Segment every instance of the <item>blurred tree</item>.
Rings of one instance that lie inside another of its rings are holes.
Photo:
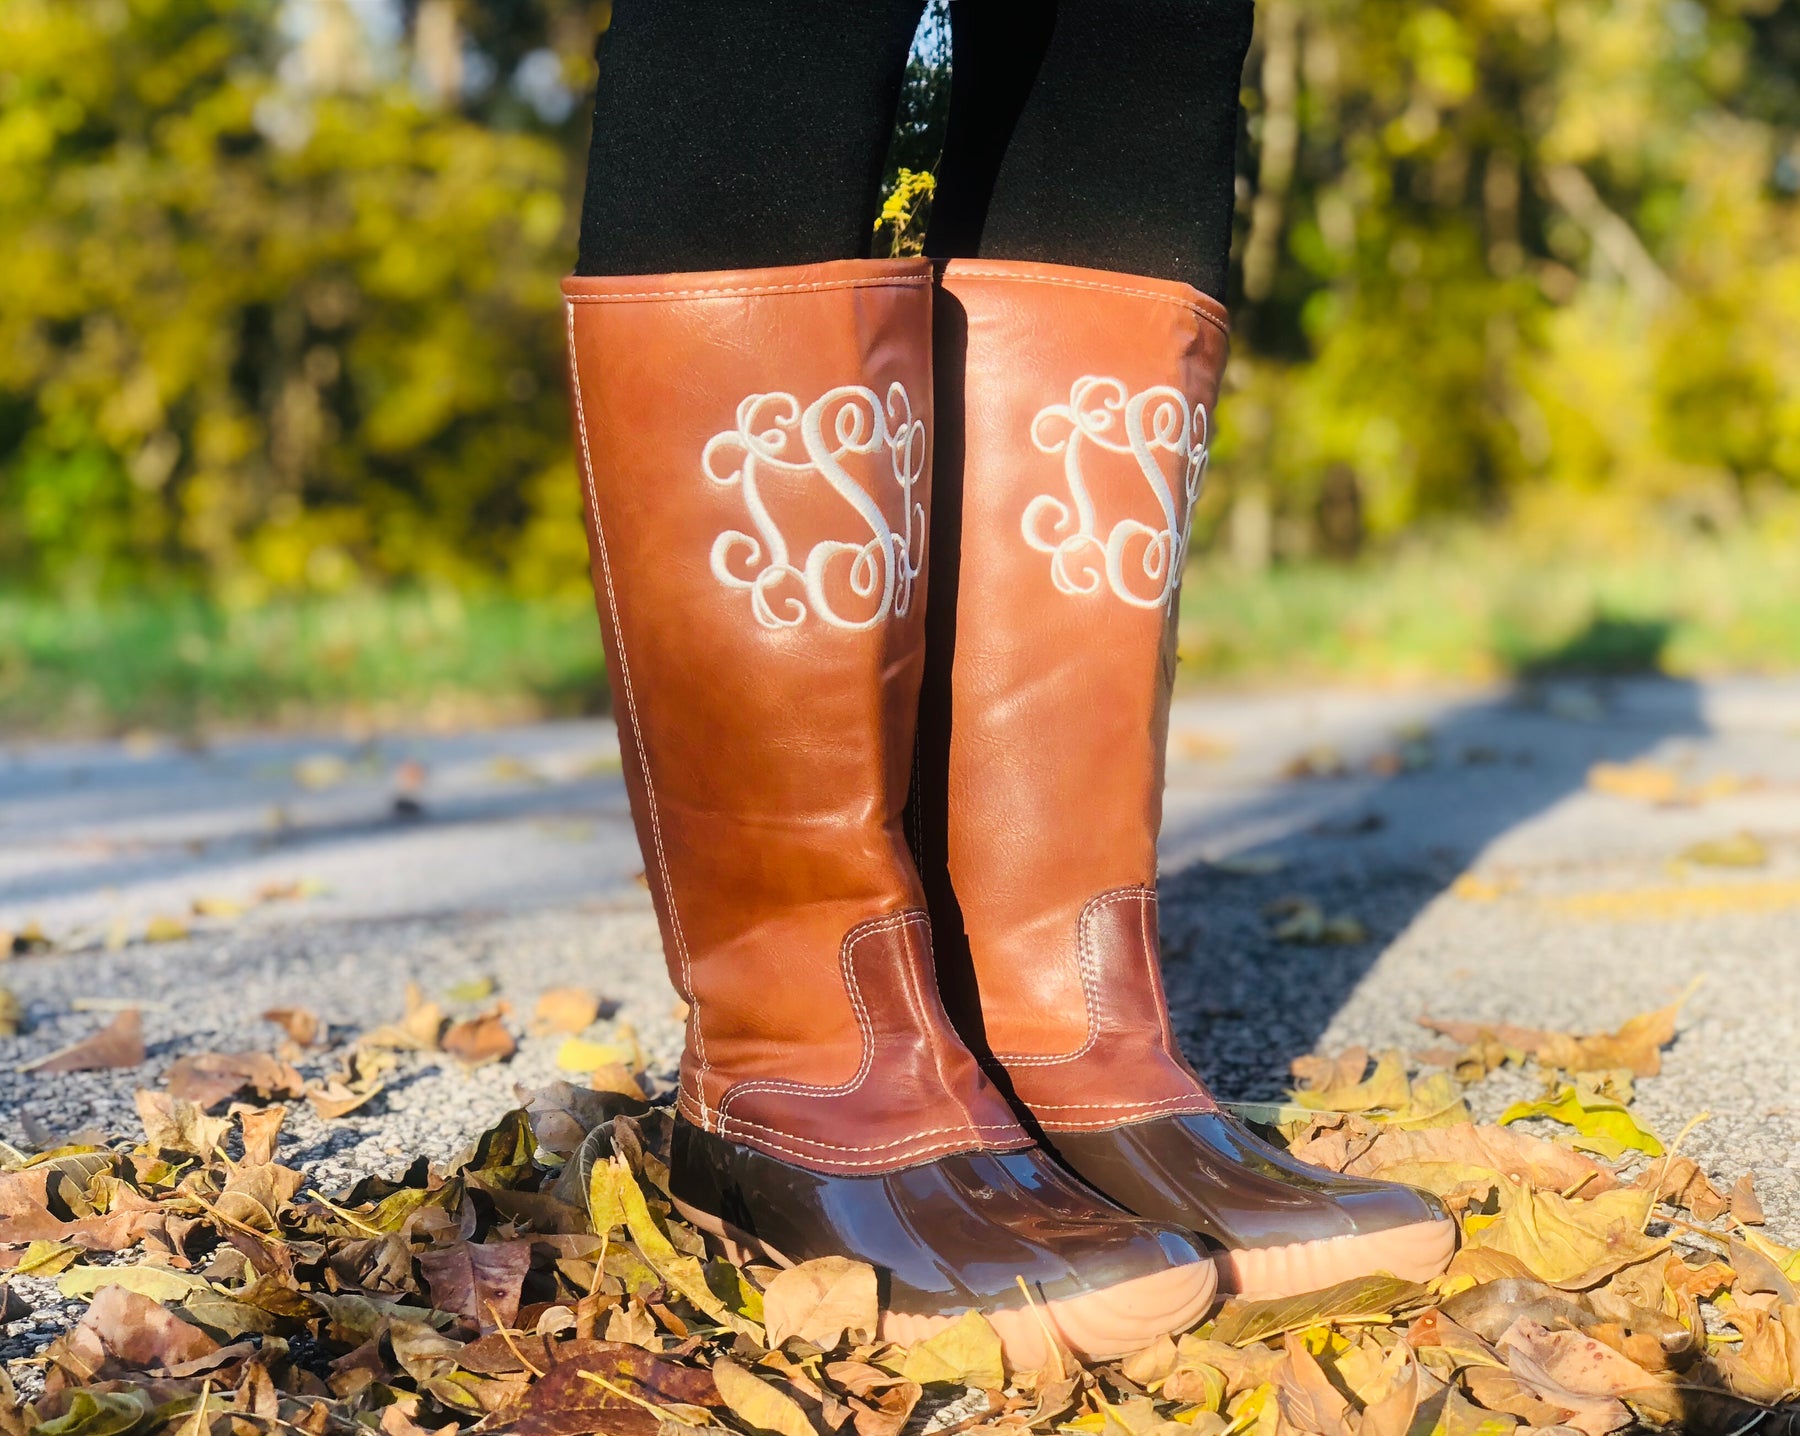
[[[68,593],[149,582],[203,587],[232,599],[402,579],[502,584],[530,592],[583,583],[582,543],[567,449],[556,284],[572,254],[593,40],[610,12],[603,0],[9,0],[0,7],[0,215],[10,282],[0,290],[0,577]],[[1234,361],[1197,542],[1229,546],[1250,564],[1301,551],[1353,556],[1441,516],[1507,514],[1523,533],[1638,533],[1646,521],[1728,526],[1793,503],[1800,477],[1800,0],[1262,0],[1245,88]],[[871,243],[884,252],[918,245],[948,86],[943,0],[933,0],[913,58],[891,162],[893,202]]]

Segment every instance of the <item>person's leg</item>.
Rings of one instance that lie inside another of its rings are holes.
[[[907,54],[925,0],[617,0],[597,52],[599,73],[577,269],[582,276],[753,268],[864,257],[868,249]]]
[[[950,122],[927,246],[929,254],[1047,262],[1182,281],[1218,298],[1224,295],[1231,236],[1241,69],[1252,29],[1252,0],[952,0],[953,70]]]
[[[1262,1142],[1222,1110],[1182,1056],[1161,986],[1155,856],[1189,517],[1203,478],[1226,347],[1224,291],[1231,222],[1236,93],[1250,20],[1249,0],[1063,0],[984,204],[957,195],[938,242],[970,256],[945,263],[936,321],[939,438],[932,605],[914,836],[931,903],[943,989],[956,1022],[1033,1129],[1069,1168],[1125,1209],[1197,1231],[1218,1243],[1223,1281],[1260,1297],[1312,1289],[1381,1270],[1423,1280],[1444,1269],[1456,1232],[1433,1199],[1404,1187],[1311,1170]],[[1007,55],[990,0],[961,0],[966,19],[955,35]]]

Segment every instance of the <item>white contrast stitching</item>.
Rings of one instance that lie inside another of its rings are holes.
[[[821,293],[858,288],[930,285],[932,276],[894,275],[799,284],[651,290],[607,294],[565,293],[565,302],[591,304],[649,302],[697,298],[729,298],[792,293]]]
[[[1088,1018],[1088,1037],[1079,1049],[1063,1055],[995,1054],[997,1060],[1006,1066],[1049,1066],[1073,1062],[1084,1056],[1095,1046],[1100,1032],[1100,998],[1098,978],[1093,959],[1091,930],[1088,921],[1090,914],[1121,902],[1145,900],[1149,890],[1142,888],[1131,888],[1103,894],[1089,901],[1084,907],[1078,919],[1078,967]]]
[[[1019,1139],[1003,1146],[982,1148],[982,1150],[1010,1151],[1031,1145],[1029,1140],[1014,1123],[998,1127],[972,1127],[962,1126],[929,1130],[903,1140],[908,1143],[943,1132],[962,1134],[903,1153],[858,1161],[835,1157],[824,1157],[774,1139],[789,1134],[759,1135],[754,1140],[761,1145],[797,1158],[814,1161],[824,1165],[859,1168],[891,1167],[896,1160],[932,1155],[978,1144],[983,1131],[1006,1131]],[[836,1147],[829,1144],[816,1144],[828,1151],[864,1152],[884,1150],[872,1147]],[[736,1124],[753,1126],[740,1119],[732,1119]],[[903,1145],[899,1142],[887,1145],[891,1147]],[[729,1135],[722,1130],[720,1136]]]
[[[1192,1095],[1178,1099],[1168,1099],[1163,1102],[1120,1107],[1109,1104],[1085,1104],[1107,1108],[1108,1115],[1093,1121],[1082,1122],[1041,1119],[1041,1124],[1046,1130],[1069,1131],[1110,1129],[1119,1125],[1133,1115],[1142,1115],[1170,1109],[1178,1113],[1185,1111],[1197,1114],[1219,1111],[1216,1103],[1209,1102],[1202,1096]]]
[[[690,1005],[689,1026],[700,1068],[697,1079],[702,1085],[708,1068],[697,996],[693,987],[689,954],[669,873],[650,767],[640,733],[622,626],[618,610],[596,492],[576,349],[575,312],[571,305],[567,309],[567,328],[574,407],[582,456],[583,477],[593,521],[605,592],[619,658],[619,677],[630,721],[631,737],[645,786],[649,819],[657,861],[681,967],[683,995]]]
[[[1071,277],[1025,274],[1009,271],[959,266],[955,274],[947,276],[952,284],[959,277],[985,278],[1014,283],[1040,284],[1115,293],[1170,304],[1194,315],[1229,337],[1229,322],[1196,302],[1153,290]]]
[[[729,1108],[737,1098],[748,1093],[785,1093],[802,1096],[833,1097],[847,1096],[859,1089],[871,1070],[874,1056],[874,1034],[872,1022],[861,994],[853,959],[854,950],[865,938],[924,920],[922,914],[911,911],[865,922],[848,933],[840,949],[840,966],[862,1038],[863,1051],[858,1070],[849,1082],[829,1087],[777,1079],[757,1079],[738,1084],[725,1093],[718,1109],[721,1121],[740,1119],[730,1117]]]

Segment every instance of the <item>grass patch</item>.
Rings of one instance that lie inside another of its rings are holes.
[[[150,596],[91,604],[67,604],[25,595],[0,596],[0,729],[15,732],[102,733],[142,727],[183,733],[209,727],[352,721],[375,726],[438,726],[595,711],[605,705],[606,687],[597,622],[589,599],[558,601],[412,592],[284,601],[237,611],[194,596]]]
[[[1623,557],[1534,553],[1491,533],[1465,532],[1352,565],[1300,564],[1253,576],[1219,563],[1197,563],[1183,586],[1183,681],[1244,684],[1456,682],[1561,671],[1709,674],[1800,670],[1800,546],[1750,532],[1720,540],[1660,541]],[[588,599],[528,600],[497,595],[402,592],[285,601],[239,611],[193,596],[142,596],[85,605],[20,594],[0,595],[0,730],[13,733],[78,734],[349,722],[374,726],[443,726],[601,711],[608,694],[596,622]]]
[[[1251,576],[1223,564],[1197,564],[1183,583],[1181,642],[1185,680],[1260,683],[1339,681],[1388,684],[1489,680],[1554,672],[1653,673],[1688,676],[1800,670],[1800,547],[1751,532],[1721,538],[1658,539],[1625,556],[1529,550],[1493,533],[1461,532],[1352,565],[1302,564]]]

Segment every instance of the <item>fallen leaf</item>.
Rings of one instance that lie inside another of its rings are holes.
[[[24,1020],[24,1010],[18,998],[10,989],[0,988],[0,1036],[9,1037],[18,1035]]]
[[[170,1069],[164,1082],[170,1095],[193,1102],[207,1111],[247,1091],[263,1101],[301,1097],[305,1083],[298,1070],[264,1053],[205,1053],[179,1058]]]
[[[1378,1057],[1375,1070],[1366,1080],[1349,1085],[1295,1090],[1292,1095],[1296,1104],[1309,1110],[1356,1113],[1404,1107],[1411,1099],[1411,1086],[1407,1079],[1404,1057],[1397,1051],[1386,1051]]]
[[[158,1303],[177,1302],[198,1291],[209,1291],[210,1287],[203,1277],[147,1264],[108,1267],[74,1266],[64,1271],[57,1279],[58,1289],[64,1297],[92,1297],[102,1289],[122,1289]]]
[[[170,1094],[140,1088],[133,1096],[151,1148],[191,1153],[206,1158],[220,1147],[232,1124],[229,1118],[208,1117],[198,1104]]]
[[[1000,1389],[1006,1384],[1001,1339],[984,1316],[971,1310],[941,1331],[909,1348],[899,1374],[924,1386],[942,1383],[984,1389]]]
[[[1586,1199],[1566,1198],[1557,1193],[1537,1191],[1509,1180],[1499,1188],[1500,1213],[1493,1218],[1465,1221],[1465,1237],[1472,1246],[1516,1256],[1538,1279],[1557,1286],[1596,1282],[1625,1264],[1653,1255],[1667,1244],[1642,1234],[1652,1200],[1649,1191],[1625,1187]]]
[[[168,915],[155,915],[147,921],[143,934],[143,940],[147,943],[165,943],[183,940],[191,934],[188,923],[182,918]]]
[[[34,1074],[57,1073],[136,1067],[144,1062],[146,1054],[140,1013],[135,1007],[120,1013],[110,1024],[85,1039],[24,1067],[23,1071]]]
[[[261,1015],[262,1020],[273,1023],[281,1028],[292,1042],[303,1048],[310,1047],[318,1043],[325,1029],[317,1015],[306,1008],[277,1008],[264,1011]]]
[[[1765,1212],[1756,1194],[1752,1176],[1745,1172],[1735,1183],[1729,1196],[1729,1211],[1733,1219],[1741,1225],[1762,1225],[1766,1220]]]
[[[1573,1127],[1583,1139],[1575,1144],[1616,1161],[1628,1150],[1635,1150],[1653,1157],[1661,1156],[1664,1150],[1660,1139],[1640,1125],[1623,1103],[1609,1101],[1565,1084],[1554,1096],[1531,1102],[1514,1102],[1498,1118],[1502,1126],[1530,1118],[1545,1118]]]
[[[75,1331],[89,1335],[106,1354],[133,1371],[164,1369],[207,1356],[219,1349],[219,1344],[198,1328],[185,1322],[154,1300],[117,1284],[99,1287]]]
[[[1679,861],[1702,866],[1734,868],[1760,868],[1767,865],[1769,855],[1766,845],[1752,833],[1740,832],[1729,837],[1698,842],[1682,850],[1679,856]]]
[[[294,763],[292,770],[293,781],[302,788],[317,791],[341,785],[349,777],[349,764],[342,756],[332,753],[318,753],[305,756]]]
[[[532,1024],[535,1030],[547,1033],[580,1033],[600,1018],[603,1000],[596,994],[586,989],[571,987],[559,987],[546,990],[541,994],[535,1006]]]
[[[1291,1152],[1301,1160],[1358,1176],[1381,1178],[1423,1187],[1443,1197],[1471,1184],[1488,1183],[1496,1176],[1560,1191],[1576,1188],[1589,1197],[1619,1186],[1611,1169],[1542,1137],[1492,1126],[1464,1123],[1416,1131],[1384,1126],[1356,1130],[1330,1129],[1294,1145]]]
[[[866,1264],[835,1255],[806,1261],[778,1273],[767,1285],[763,1294],[764,1321],[770,1347],[778,1347],[791,1337],[796,1337],[829,1351],[847,1337],[853,1343],[873,1340],[879,1316],[876,1272]]]
[[[492,975],[482,975],[477,977],[453,984],[445,992],[445,996],[451,1001],[459,1004],[470,1005],[485,1001],[495,992],[497,984]]]
[[[409,983],[406,990],[405,1014],[399,1023],[381,1025],[362,1036],[359,1042],[368,1047],[401,1050],[436,1050],[446,1020],[442,1009],[437,1003],[427,1000],[417,983]]]
[[[1457,1042],[1469,1044],[1491,1041],[1526,1052],[1544,1065],[1575,1073],[1625,1069],[1638,1078],[1661,1073],[1661,1048],[1673,1040],[1676,1020],[1686,996],[1665,1007],[1630,1018],[1615,1033],[1581,1036],[1520,1027],[1512,1024],[1441,1020],[1427,1016],[1418,1018],[1420,1024]]]
[[[1550,1330],[1528,1317],[1520,1317],[1499,1337],[1495,1347],[1503,1353],[1525,1352],[1537,1368],[1547,1374],[1560,1390],[1586,1396],[1622,1396],[1658,1386],[1655,1376],[1609,1346],[1576,1330]]]
[[[1282,1417],[1298,1430],[1325,1436],[1351,1436],[1350,1403],[1334,1387],[1305,1344],[1290,1330],[1284,1337],[1286,1360],[1277,1377],[1277,1397]]]
[[[589,1073],[603,1067],[630,1066],[636,1054],[633,1049],[621,1045],[595,1042],[571,1038],[561,1044],[555,1059],[557,1067],[562,1070],[577,1073]]]
[[[242,916],[246,909],[242,902],[224,895],[203,895],[192,899],[190,909],[194,916],[230,921]]]
[[[464,1241],[422,1253],[417,1260],[429,1286],[434,1307],[456,1313],[475,1325],[484,1336],[502,1327],[511,1328],[518,1314],[521,1289],[531,1263],[531,1243],[528,1239],[480,1244]]]
[[[1260,1300],[1229,1298],[1213,1323],[1212,1339],[1223,1344],[1237,1346],[1332,1321],[1395,1312],[1417,1304],[1428,1296],[1425,1286],[1381,1273],[1353,1279],[1311,1293]]]
[[[444,1033],[441,1042],[442,1047],[466,1067],[471,1068],[511,1058],[517,1050],[517,1044],[501,1019],[509,1009],[506,1003],[501,1004],[475,1018],[452,1023]]]
[[[714,1361],[711,1370],[721,1398],[739,1420],[754,1431],[775,1433],[779,1436],[818,1436],[804,1410],[795,1399],[772,1383],[758,1377],[728,1358],[721,1357]]]

